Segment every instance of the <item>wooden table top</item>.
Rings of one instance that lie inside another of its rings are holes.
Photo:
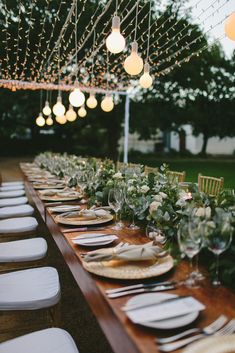
[[[72,273],[85,298],[112,348],[115,353],[155,353],[159,352],[158,347],[155,341],[155,337],[164,337],[175,333],[179,331],[163,331],[144,328],[138,325],[132,324],[120,308],[132,297],[130,296],[114,299],[109,299],[105,294],[106,289],[137,283],[137,281],[123,280],[115,280],[98,277],[87,272],[83,267],[80,258],[80,254],[85,252],[84,247],[80,247],[72,243],[71,238],[84,233],[63,233],[62,231],[65,227],[55,223],[54,217],[48,210],[38,196],[37,192],[25,176],[26,190],[31,196],[42,217],[46,222],[49,230]],[[217,318],[219,315],[224,314],[231,318],[235,317],[235,293],[223,287],[213,288],[209,281],[205,280],[200,288],[189,289],[182,286],[172,291],[166,292],[181,295],[192,295],[204,304],[206,308],[199,316],[197,320],[193,323],[193,326],[204,327]],[[139,231],[130,231],[126,229],[120,231],[111,231],[118,235],[120,241],[138,244],[147,242],[149,240]],[[157,280],[168,280],[181,281],[186,277],[188,270],[188,262],[182,261],[178,266],[164,275],[157,277]],[[110,232],[110,225],[108,225],[102,233]],[[150,280],[140,281],[141,282],[150,282]]]

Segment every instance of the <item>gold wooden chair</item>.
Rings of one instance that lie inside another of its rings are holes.
[[[126,163],[122,163],[124,162],[117,161],[116,165],[116,169],[117,171],[121,171],[125,170],[128,166],[128,164]]]
[[[198,187],[199,191],[203,192],[211,196],[216,196],[222,191],[224,184],[224,179],[223,177],[217,178],[208,176],[204,176],[200,174],[198,174]]]
[[[144,171],[145,174],[147,175],[151,173],[153,174],[157,174],[159,170],[159,168],[157,167],[151,167],[145,166]]]
[[[170,180],[176,182],[181,183],[179,182],[183,182],[185,181],[185,177],[186,175],[185,171],[181,172],[175,171],[168,171],[167,174]]]

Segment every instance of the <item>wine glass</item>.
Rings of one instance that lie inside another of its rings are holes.
[[[190,237],[194,238],[195,241],[202,245],[202,236],[201,229],[199,226],[199,224],[200,220],[196,217],[190,216],[188,222],[188,229]],[[195,256],[195,270],[190,274],[193,276],[195,276],[196,280],[200,281],[205,279],[205,278],[204,274],[199,271],[198,262],[199,253],[198,252]]]
[[[222,253],[228,249],[231,243],[232,239],[232,231],[225,232],[223,233],[220,228],[219,226],[218,228],[214,229],[214,232],[212,232],[206,236],[205,243],[206,244],[208,249],[214,254],[216,258],[216,262],[215,277],[211,283],[215,286],[220,286],[221,284],[220,280],[219,279],[219,257]]]
[[[121,208],[122,202],[123,202],[123,198],[122,193],[120,189],[114,189],[114,188],[109,190],[108,199],[108,203],[110,207],[115,213],[115,225],[111,228],[114,230],[119,230],[123,228],[122,225],[119,224],[118,216],[118,212]]]
[[[126,196],[126,202],[128,206],[132,211],[132,222],[129,226],[129,229],[133,230],[137,230],[141,228],[135,224],[135,216],[138,215],[139,215],[144,212],[147,208],[149,204],[148,200],[147,199],[144,195],[137,195],[134,193],[128,193],[127,191]]]
[[[188,276],[184,283],[187,287],[197,287],[198,283],[195,277],[192,272],[192,260],[194,256],[198,254],[201,248],[202,244],[202,237],[198,235],[194,237],[195,233],[193,236],[189,234],[189,223],[188,221],[186,222],[181,222],[179,225],[178,232],[177,237],[178,235],[178,240],[180,251],[188,257],[190,261],[190,265],[189,272]]]
[[[87,174],[84,172],[79,172],[76,177],[77,181],[77,183],[82,192],[82,195],[84,195],[84,192],[87,186]]]

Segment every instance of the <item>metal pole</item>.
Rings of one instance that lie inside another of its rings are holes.
[[[126,95],[125,108],[125,114],[124,131],[124,152],[123,161],[124,163],[128,163],[128,148],[129,130],[129,119],[130,113],[129,115],[130,103],[130,99],[128,94]]]

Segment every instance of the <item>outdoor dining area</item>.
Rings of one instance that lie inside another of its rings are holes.
[[[235,315],[234,310],[234,293],[220,283],[219,258],[229,251],[234,231],[234,190],[223,190],[223,180],[198,174],[198,183],[187,182],[185,172],[170,171],[166,164],[154,169],[143,165],[119,163],[115,165],[114,161],[48,153],[37,155],[33,163],[20,163],[23,181],[7,182],[2,181],[0,193],[0,231],[1,235],[0,252],[1,271],[0,278],[0,305],[3,323],[8,321],[9,313],[20,313],[22,320],[16,332],[23,330],[29,314],[34,313],[31,330],[39,324],[46,328],[0,343],[0,352],[19,352],[44,351],[78,352],[79,348],[64,326],[60,311],[61,293],[60,274],[56,268],[47,265],[50,239],[53,238],[64,260],[114,352],[155,352],[160,351],[209,352],[212,346],[228,352],[234,348]],[[39,232],[41,220],[48,229],[48,235],[44,236]],[[95,347],[90,347],[89,351],[96,351]],[[43,316],[34,314],[43,311]]]
[[[235,260],[234,117],[235,0],[182,1],[126,0],[52,0],[0,1],[0,219],[0,353],[156,353],[160,352],[205,353],[235,353]],[[212,153],[223,145],[223,154]]]

